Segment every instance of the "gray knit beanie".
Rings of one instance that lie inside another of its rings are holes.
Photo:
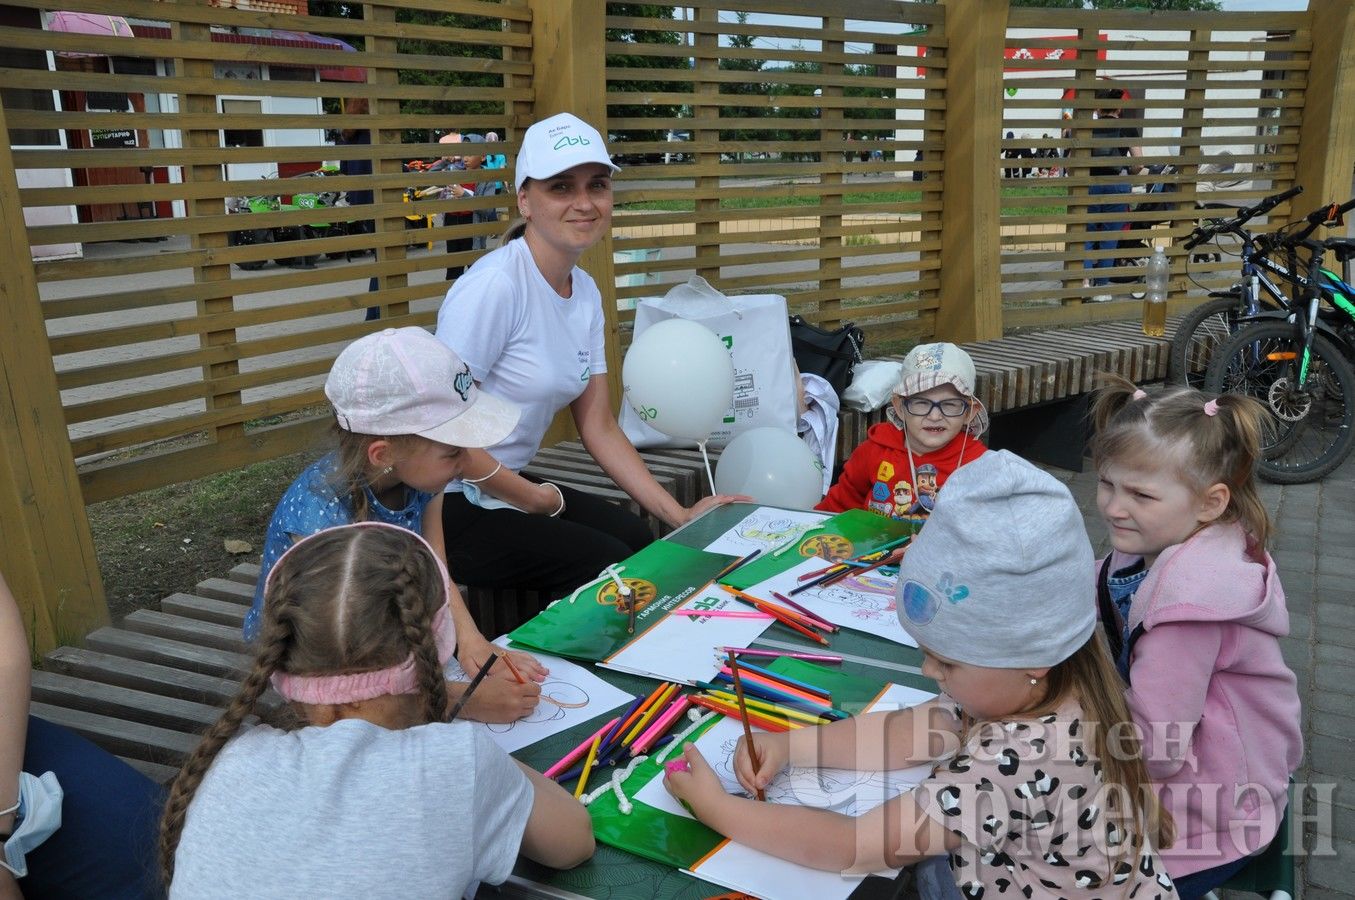
[[[1093,556],[1081,513],[1067,488],[1053,477],[1008,451],[989,451],[952,474],[938,495],[936,508],[906,553],[900,569],[897,610],[902,626],[923,647],[950,660],[992,668],[1048,667],[1066,660],[1090,638],[1096,625]]]

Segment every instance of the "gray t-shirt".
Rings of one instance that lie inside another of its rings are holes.
[[[342,720],[326,727],[307,727],[290,733],[259,725],[231,740],[212,764],[190,806],[176,855],[171,897],[198,898],[413,898],[460,898],[481,882],[502,883],[512,870],[534,799],[530,782],[509,756],[490,740],[483,726],[474,723],[432,724],[391,731],[362,720]]]

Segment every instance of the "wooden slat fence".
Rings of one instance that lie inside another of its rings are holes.
[[[472,201],[406,200],[406,189],[511,179],[511,170],[449,173],[405,172],[405,162],[439,157],[445,131],[498,133],[482,150],[512,160],[528,123],[569,108],[603,128],[622,161],[614,234],[583,259],[607,298],[612,378],[618,378],[633,302],[698,273],[726,292],[776,292],[821,325],[852,319],[866,326],[869,347],[896,352],[913,339],[991,340],[1013,325],[1075,324],[1131,314],[1130,285],[1115,289],[1119,304],[1080,305],[1084,229],[1090,220],[1092,91],[1109,78],[1134,92],[1118,106],[1144,116],[1144,155],[1175,164],[1176,208],[1165,217],[1130,213],[1133,235],[1160,241],[1184,231],[1202,194],[1199,168],[1224,147],[1255,173],[1228,197],[1244,201],[1301,180],[1314,206],[1351,182],[1352,10],[1345,0],[1314,0],[1308,13],[1180,14],[1014,9],[986,0],[858,0],[838,10],[804,0],[699,0],[662,19],[650,7],[591,0],[382,0],[345,7],[360,19],[305,15],[301,0],[166,3],[155,0],[62,0],[65,11],[127,21],[134,37],[50,31],[46,0],[0,2],[0,125],[11,137],[0,167],[0,216],[11,229],[0,285],[14,326],[0,334],[0,435],[18,465],[0,472],[0,522],[6,522],[0,565],[48,610],[101,607],[84,513],[70,499],[105,500],[314,446],[324,428],[321,381],[339,347],[378,326],[433,323],[449,266],[470,264],[482,251],[442,252],[447,239],[495,238],[514,211],[512,191]],[[349,209],[234,212],[237,197],[287,197],[319,187],[335,193],[372,190],[374,203]],[[1002,152],[1024,142],[1070,151],[1059,178],[1003,179]],[[1174,307],[1227,280],[1227,262],[1203,265],[1199,288],[1176,271]],[[370,160],[373,174],[291,177],[321,165]],[[442,212],[498,208],[500,222],[439,224]],[[85,574],[58,587],[41,560],[71,559]],[[284,229],[299,237],[285,243],[241,243],[233,234]],[[1056,46],[1078,52],[1034,65],[1009,55]],[[335,144],[334,131],[370,131],[371,144]],[[1060,126],[1048,140],[1001,137]],[[373,232],[325,227],[371,218]],[[41,645],[53,634],[35,615]]]

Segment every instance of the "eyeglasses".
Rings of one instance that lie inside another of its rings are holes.
[[[939,410],[942,415],[949,418],[961,417],[970,411],[970,401],[960,398],[949,398],[938,401],[920,397],[905,398],[902,403],[905,410],[911,415],[924,418],[930,415],[933,409]]]

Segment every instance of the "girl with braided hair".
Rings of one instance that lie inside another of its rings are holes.
[[[172,784],[161,826],[160,861],[170,897],[460,897],[474,894],[478,881],[497,883],[507,878],[519,853],[545,865],[568,868],[592,856],[594,844],[588,813],[557,785],[508,757],[478,725],[450,721],[444,667],[457,637],[446,603],[451,585],[445,567],[424,538],[398,526],[366,521],[326,530],[301,540],[278,560],[268,576],[263,626],[252,669],[221,718],[209,729]],[[260,724],[242,729],[271,682],[299,720],[290,731]]]
[[[1147,767],[1162,802],[1178,823],[1180,841],[1161,855],[1182,899],[1193,900],[1224,882],[1275,836],[1287,802],[1287,780],[1302,758],[1301,713],[1295,676],[1284,661],[1278,639],[1289,632],[1289,619],[1275,563],[1265,547],[1271,523],[1254,481],[1265,411],[1256,400],[1231,394],[1213,398],[1186,387],[1151,394],[1115,377],[1095,397],[1093,457],[1098,473],[1098,508],[1107,525],[1113,552],[1096,566],[1098,605],[1109,646],[1126,685],[1125,698],[1135,724],[1141,729]]]

